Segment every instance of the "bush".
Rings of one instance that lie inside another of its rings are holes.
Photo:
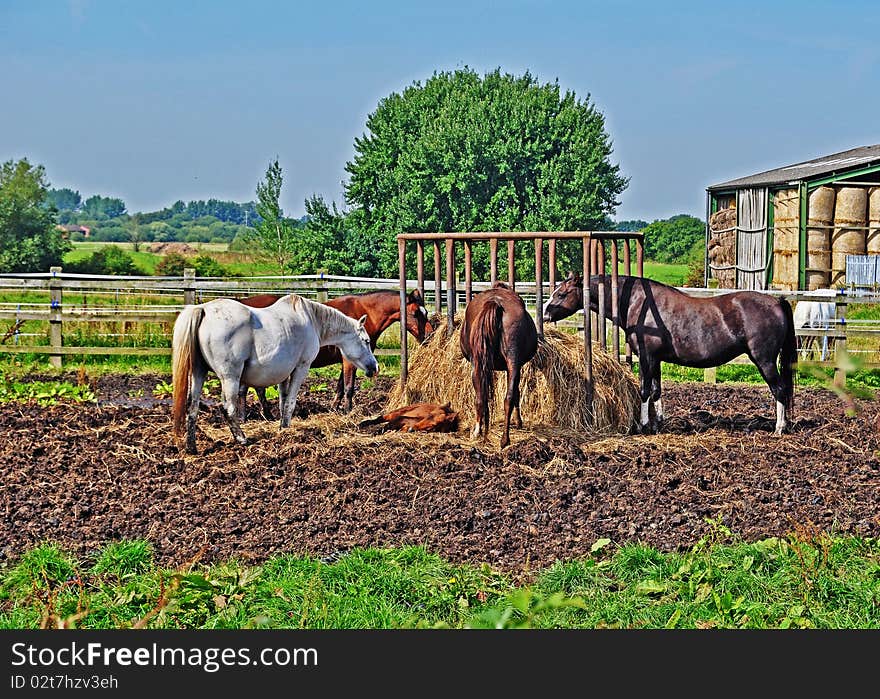
[[[156,266],[155,274],[159,276],[183,276],[185,268],[194,268],[198,277],[222,277],[235,276],[231,272],[209,255],[202,254],[192,258],[188,258],[181,254],[172,252],[164,256]]]
[[[180,253],[171,252],[163,256],[154,269],[157,276],[183,276],[184,269],[192,266],[188,259]]]
[[[230,276],[230,273],[224,266],[208,255],[203,254],[196,257],[191,260],[191,265],[196,271],[196,275],[202,277],[221,277]]]

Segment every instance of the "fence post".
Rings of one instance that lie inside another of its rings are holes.
[[[328,290],[326,286],[322,286],[317,289],[316,294],[316,301],[320,303],[326,303],[328,300]],[[318,270],[318,272],[321,277],[322,281],[326,270]]]
[[[54,266],[50,268],[51,277],[49,282],[50,294],[50,308],[49,333],[50,345],[53,347],[61,347],[63,343],[63,325],[61,316],[62,304],[62,280],[59,276],[63,269],[59,266]],[[57,368],[62,368],[62,355],[60,354],[50,354],[49,359],[50,365]]]
[[[837,388],[845,388],[846,382],[846,370],[845,365],[848,364],[845,357],[847,349],[846,334],[846,316],[848,303],[845,296],[839,295],[836,304],[836,319],[843,331],[843,337],[839,339],[835,340],[835,365],[833,383]],[[841,352],[840,356],[842,360],[838,360],[838,352]]]
[[[184,268],[184,305],[192,305],[196,303],[195,294],[195,268]]]

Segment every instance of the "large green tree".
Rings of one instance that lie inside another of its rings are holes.
[[[0,272],[27,272],[48,271],[50,266],[60,265],[64,254],[72,247],[56,227],[56,216],[54,208],[47,204],[47,185],[43,165],[30,165],[26,158],[15,162],[9,160],[0,167]]]
[[[540,84],[530,73],[517,77],[497,70],[481,76],[467,67],[453,72],[436,73],[422,85],[418,81],[403,91],[384,98],[367,120],[367,132],[355,141],[355,158],[345,166],[350,178],[346,186],[347,202],[362,210],[362,223],[375,248],[384,275],[397,276],[396,234],[403,232],[590,230],[602,225],[619,203],[617,198],[629,182],[611,161],[612,148],[602,115],[587,99],[579,99],[570,91],[561,92],[558,83]],[[475,272],[486,273],[488,254],[482,245],[475,252]],[[518,267],[533,268],[533,252],[522,245]],[[578,246],[571,247],[576,258]]]

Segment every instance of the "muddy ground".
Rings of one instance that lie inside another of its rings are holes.
[[[346,417],[330,411],[326,380],[309,379],[301,391],[295,423],[281,434],[276,423],[258,420],[255,404],[244,427],[253,443],[235,447],[215,407],[203,408],[199,418],[199,456],[183,455],[171,435],[168,396],[156,401],[151,392],[166,375],[89,378],[97,394],[98,404],[61,404],[46,409],[33,404],[0,404],[0,564],[41,541],[52,540],[84,558],[111,540],[141,538],[153,541],[160,564],[180,565],[202,551],[202,563],[233,558],[256,563],[282,551],[331,558],[354,547],[390,547],[419,543],[451,562],[487,563],[496,569],[522,575],[561,560],[587,555],[594,541],[605,536],[617,544],[640,542],[668,551],[692,547],[718,521],[743,540],[821,532],[868,537],[880,537],[880,437],[874,427],[880,401],[856,401],[857,415],[849,417],[842,399],[826,390],[798,388],[791,434],[773,435],[773,406],[766,386],[665,383],[666,428],[663,434],[585,438],[541,428],[512,430],[510,448],[499,451],[497,426],[489,443],[472,442],[466,428],[457,434],[381,434],[357,426],[359,419],[379,413],[394,380],[383,378],[355,395],[356,410]]]

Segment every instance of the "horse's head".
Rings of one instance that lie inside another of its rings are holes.
[[[428,314],[421,291],[417,289],[407,294],[406,301],[406,309],[407,313],[406,322],[406,326],[408,331],[413,334],[420,343],[424,341],[427,335],[431,334],[434,329],[428,318]]]
[[[543,308],[543,321],[548,322],[554,322],[572,315],[583,307],[583,281],[580,275],[569,272],[568,277],[559,284],[553,291]]]
[[[338,346],[344,358],[358,368],[364,371],[367,376],[371,377],[378,373],[379,369],[378,363],[372,351],[370,337],[365,327],[367,317],[365,313],[358,321],[350,320],[356,325],[354,333],[346,333],[343,340]]]

